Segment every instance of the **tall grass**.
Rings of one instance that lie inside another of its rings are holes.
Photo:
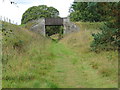
[[[77,33],[73,33],[65,37],[61,40],[61,43],[64,43],[64,45],[70,48],[74,51],[79,55],[79,57],[77,61],[76,66],[78,65],[78,70],[83,70],[83,72],[87,72],[89,76],[91,76],[90,73],[91,75],[90,67],[91,69],[91,70],[96,72],[96,74],[94,73],[93,77],[87,77],[89,83],[92,80],[94,80],[94,82],[100,81],[103,79],[106,79],[102,81],[104,82],[103,83],[107,82],[106,85],[107,86],[103,85],[99,86],[96,85],[96,87],[107,87],[105,86],[112,87],[117,87],[118,73],[118,52],[116,51],[104,51],[100,53],[96,53],[91,51],[90,44],[92,42],[93,38],[91,34],[94,32],[99,32],[98,28],[97,30],[96,28],[97,28],[99,24],[94,24],[92,22],[92,25],[89,23],[77,23],[80,27],[81,25],[81,31]],[[79,68],[81,68],[81,64],[86,66],[86,69],[89,65],[89,68],[85,70],[81,69]],[[95,81],[94,78],[98,76],[101,76],[101,80],[98,77]],[[87,87],[91,87],[92,85],[91,86],[87,86]],[[83,86],[85,85],[84,83]],[[100,24],[101,26],[101,23]],[[94,25],[94,28],[93,26]]]
[[[3,38],[3,57],[2,61],[3,63],[3,73],[2,84],[3,88],[72,88],[76,87],[79,88],[110,88],[117,87],[117,63],[118,65],[117,58],[117,52],[109,51],[110,52],[105,52],[105,51],[98,54],[91,51],[90,48],[90,44],[93,38],[92,39],[91,33],[95,32],[99,32],[94,27],[92,31],[92,27],[91,25],[87,23],[91,28],[90,30],[85,28],[87,27],[83,25],[79,33],[73,33],[66,36],[61,40],[58,43],[54,42],[47,38],[35,33],[29,31],[22,27],[22,28],[15,25],[7,24],[9,23],[4,23]],[[83,24],[79,23],[77,23],[81,26]]]
[[[76,22],[77,25],[80,26],[81,31],[82,30],[100,30],[101,26],[102,28],[104,24],[104,22]]]
[[[54,55],[53,56],[52,52],[48,51],[49,47],[49,45],[51,42],[50,40],[40,35],[38,35],[35,33],[29,31],[24,28],[21,28],[15,25],[11,25],[7,23],[4,23],[3,32],[3,60],[2,58],[3,66],[3,82],[2,82],[3,87],[10,88],[28,87],[42,87],[41,85],[48,87],[57,87],[51,82],[48,83],[45,78],[45,77],[49,71],[53,66],[52,63],[53,65],[54,59],[53,61]],[[41,81],[42,83],[42,84],[40,83]]]
[[[2,39],[2,21],[0,19],[0,89],[2,89],[2,62],[1,64],[2,56],[2,41],[1,43]]]

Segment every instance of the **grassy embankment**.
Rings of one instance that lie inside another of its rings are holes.
[[[88,23],[76,23],[81,26],[81,31],[78,33],[73,33],[64,37],[60,42],[56,43],[51,41],[51,40],[34,33],[28,31],[23,28],[5,23],[5,27],[7,32],[4,31],[3,36],[3,83],[3,87],[6,88],[30,87],[39,88],[61,88],[65,87],[90,88],[94,87],[98,88],[103,87],[117,87],[117,61],[118,57],[117,52],[110,51],[108,52],[102,52],[98,54],[95,53],[90,51],[90,47],[89,47],[92,40],[91,32],[98,32],[98,27],[100,27],[101,23],[96,23],[92,24]]]

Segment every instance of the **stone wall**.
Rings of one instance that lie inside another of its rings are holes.
[[[63,22],[64,26],[64,34],[69,34],[70,33],[79,31],[80,29],[77,25],[72,22],[71,22],[69,18],[65,18]]]
[[[38,33],[43,34],[41,35],[45,36],[45,19],[43,18],[38,20],[32,21],[36,23],[30,28],[30,30],[35,32]]]
[[[80,29],[78,26],[71,22],[70,22],[69,18],[64,18],[63,21],[64,30],[64,34],[69,34],[70,33],[79,31]],[[36,23],[30,28],[30,30],[35,32],[38,33],[39,33],[45,36],[45,19],[43,18],[41,19],[33,21]]]

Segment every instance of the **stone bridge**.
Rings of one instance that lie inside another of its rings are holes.
[[[71,22],[70,21],[68,18],[42,18],[38,20],[37,20],[32,21],[35,23],[30,29],[30,30],[41,34],[45,36],[46,34],[45,27],[48,26],[64,26],[64,30],[63,34],[69,34],[70,33],[79,31],[80,29],[77,25]]]

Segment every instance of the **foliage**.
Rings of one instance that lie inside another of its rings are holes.
[[[117,60],[118,57],[117,52],[110,51],[108,52],[103,52],[98,54],[89,51],[89,45],[92,39],[91,32],[95,32],[93,31],[95,30],[83,30],[84,29],[86,25],[82,26],[82,27],[81,31],[76,33],[72,33],[64,37],[59,43],[51,42],[51,39],[47,39],[47,38],[40,35],[21,28],[18,26],[4,23],[3,40],[4,41],[3,46],[3,50],[2,48],[4,62],[2,66],[2,87],[5,88],[66,88],[117,88],[117,70],[118,66],[117,65],[118,61]],[[22,47],[21,48],[19,52],[19,48],[13,48],[16,44]],[[89,26],[92,28],[93,25],[91,26],[87,22],[87,26]],[[94,29],[97,27],[93,27],[93,28]],[[5,34],[7,31],[7,35]]]
[[[72,6],[71,5],[70,13],[71,11],[70,17],[72,21],[82,21],[86,22],[87,21],[92,22],[105,21],[105,26],[101,28],[100,28],[101,30],[102,31],[96,34],[92,34],[92,35],[94,38],[94,39],[91,45],[92,49],[92,50],[96,51],[103,50],[116,50],[118,46],[119,44],[120,46],[120,27],[119,22],[120,22],[118,18],[120,18],[119,16],[120,10],[120,2],[108,2],[110,3],[106,2],[100,2],[102,3],[94,2],[74,2]]]
[[[111,13],[110,15],[109,13],[109,21],[106,22],[104,27],[101,28],[101,32],[97,33],[98,34],[93,34],[94,39],[91,45],[92,49],[92,50],[96,51],[103,50],[112,50],[110,49],[115,50],[119,49],[118,48],[119,45],[120,47],[120,28],[119,21],[120,23],[119,19],[120,7],[120,3],[113,3],[111,7],[107,7],[110,9]]]
[[[110,84],[111,80],[115,81],[115,76],[117,81],[117,71],[115,70],[118,70],[117,65],[116,65],[118,61],[118,52],[116,51],[104,51],[99,53],[91,52],[90,49],[90,43],[92,42],[93,38],[91,35],[91,33],[95,33],[99,31],[94,28],[94,26],[92,31],[92,27],[87,29],[85,29],[86,27],[86,25],[89,26],[91,26],[91,24],[87,22],[87,24],[85,25],[80,23],[78,21],[77,24],[81,26],[81,28],[80,32],[74,33],[72,33],[64,37],[61,41],[61,43],[62,43],[69,48],[70,48],[76,52],[78,53],[76,54],[80,56],[76,56],[76,60],[73,56],[75,55],[73,54],[70,56],[74,58],[73,63],[75,64],[74,67],[74,68],[77,67],[78,74],[81,78],[80,81],[82,81],[81,84],[81,88],[88,88],[99,87],[97,88],[104,87],[113,87],[117,85]],[[108,82],[106,82],[106,84],[101,84],[104,82],[103,78],[104,76],[104,79],[108,80]],[[99,78],[99,74],[100,76],[102,78]],[[81,72],[80,74],[79,72],[80,70]],[[76,77],[76,75],[73,76]],[[109,84],[108,85],[108,86],[105,85]],[[70,61],[69,57],[68,58]],[[90,81],[91,83],[88,82]],[[93,24],[95,25],[97,24]],[[80,68],[81,66],[81,70]],[[65,63],[65,60],[64,61]]]
[[[47,36],[51,36],[55,34],[59,34],[59,36],[62,36],[63,34],[63,26],[46,26],[46,34]],[[58,37],[58,39],[60,38],[62,37]]]
[[[70,10],[70,19],[73,21],[88,21],[92,22],[105,21],[109,19],[109,13],[111,13],[108,7],[112,6],[113,4],[114,3],[102,2],[101,3],[95,2],[74,2],[71,7]]]
[[[25,12],[22,17],[22,21],[21,19],[22,24],[25,24],[30,21],[33,20],[41,18],[52,17],[59,17],[58,14],[59,16],[59,11],[53,7],[48,7],[45,5],[38,5],[40,6],[35,6],[31,7],[27,10]]]

